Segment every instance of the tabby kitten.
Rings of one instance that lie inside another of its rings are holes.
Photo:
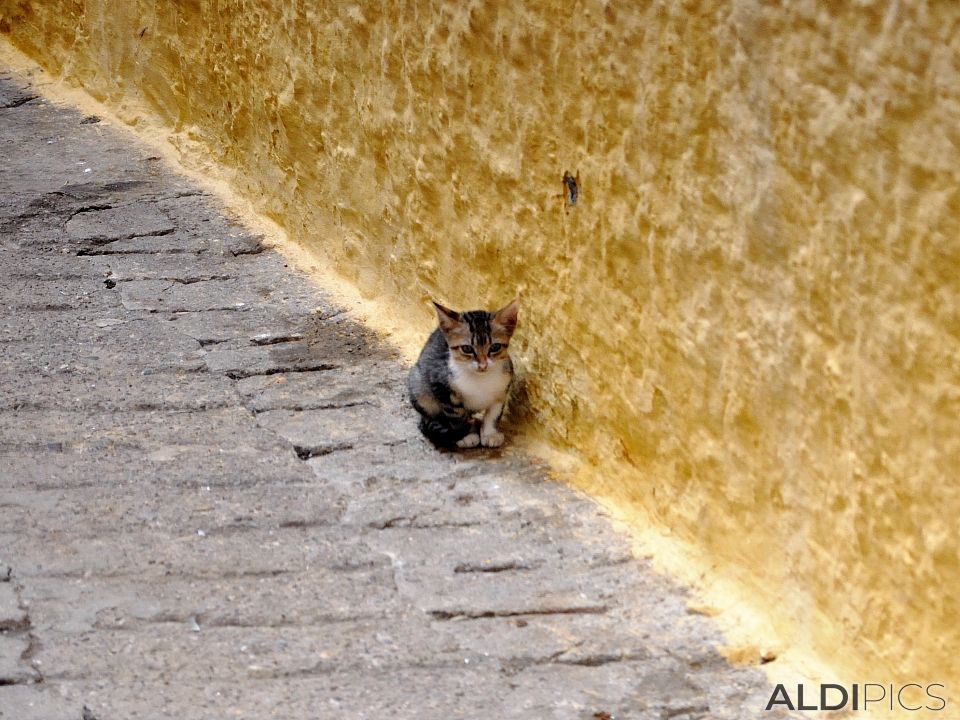
[[[513,377],[513,367],[507,348],[517,324],[519,300],[515,300],[496,312],[479,311],[456,312],[433,302],[438,318],[438,327],[430,336],[408,378],[408,387],[412,405],[421,415],[419,426],[422,433],[437,446],[445,448],[498,447],[504,443],[504,435],[497,430],[497,423],[502,414]]]

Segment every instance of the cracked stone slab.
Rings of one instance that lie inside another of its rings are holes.
[[[652,655],[654,645],[643,631],[624,625],[623,620],[615,614],[576,613],[555,615],[545,614],[510,617],[485,617],[452,621],[435,622],[455,635],[459,646],[468,654],[500,658],[501,668],[505,673],[514,674],[535,666],[555,663],[568,665],[595,666],[616,662],[625,662],[648,659]]]
[[[285,482],[264,483],[242,487],[185,487],[155,484],[146,495],[136,486],[97,485],[92,487],[21,490],[5,499],[4,512],[13,527],[39,530],[57,524],[63,532],[101,536],[160,529],[173,536],[188,536],[203,528],[208,535],[264,530],[327,528],[335,526],[339,521],[345,505],[344,495],[330,488],[318,487],[310,471],[300,464],[299,483],[296,475],[284,478]],[[0,563],[0,582],[4,574],[4,566]]]
[[[0,632],[0,686],[29,683],[33,683],[39,680],[39,674],[26,662],[22,659],[29,647],[29,639],[22,635],[12,635]]]
[[[208,195],[195,193],[171,197],[158,201],[158,206],[183,230],[192,234],[221,238],[226,243],[233,241],[241,241],[236,247],[238,254],[256,254],[265,250],[261,237],[251,232],[238,221],[226,210],[216,213],[210,213],[211,199]]]
[[[365,404],[301,411],[279,410],[264,411],[257,415],[257,423],[289,441],[305,459],[343,449],[365,444],[381,444],[399,441],[412,436],[410,428],[394,421],[377,405]]]
[[[253,345],[255,340],[263,338],[275,338],[302,335],[305,319],[301,312],[272,306],[262,307],[232,309],[224,311],[182,312],[163,316],[177,331],[195,339],[204,346],[234,341],[242,345]]]
[[[270,410],[296,410],[313,409],[337,406],[368,404],[372,395],[392,392],[399,384],[404,372],[396,362],[373,362],[314,372],[284,373],[251,376],[240,380],[237,384],[237,390],[244,399],[246,406],[255,412]]]
[[[176,228],[167,215],[162,212],[152,203],[133,203],[116,207],[95,206],[75,213],[67,222],[65,228],[68,239],[79,244],[97,245],[139,237],[168,235]]]
[[[252,345],[237,347],[212,347],[205,357],[206,363],[211,372],[225,374],[234,379],[240,379],[261,375],[273,375],[279,373],[302,372],[315,373],[336,368],[336,359],[329,350],[301,340],[265,345]]]
[[[0,632],[18,631],[25,629],[29,624],[28,614],[21,606],[13,583],[3,581],[0,585]]]
[[[124,375],[137,374],[147,376],[167,371],[174,372],[194,373],[205,368],[204,353],[198,342],[177,332],[167,324],[152,317],[132,318],[116,308],[107,307],[94,310],[83,315],[76,324],[65,328],[56,338],[57,342],[30,341],[12,342],[4,348],[7,364],[0,372],[25,373],[33,372],[43,376],[67,372],[104,374],[104,368],[123,371]],[[148,339],[154,343],[160,341],[159,347],[152,347]]]
[[[407,485],[421,483],[433,487],[455,487],[459,479],[481,471],[486,465],[481,455],[459,454],[444,455],[428,451],[418,440],[383,444],[365,444],[311,457],[305,462],[322,481],[354,493],[358,487],[370,487],[375,485],[400,483]]]
[[[207,252],[210,248],[210,242],[206,238],[191,236],[176,231],[162,236],[138,236],[127,239],[107,242],[84,247],[77,252],[78,256],[93,258],[106,258],[142,255],[183,255],[187,258],[196,258]]]
[[[503,507],[494,494],[464,491],[455,487],[439,487],[434,483],[414,483],[402,488],[391,482],[383,482],[374,476],[367,481],[353,485],[346,496],[347,506],[341,519],[342,523],[378,529],[391,528],[429,528],[464,527],[509,522],[510,518],[531,517],[530,507]],[[491,568],[509,562],[522,566],[528,563],[518,556],[481,562],[475,566]]]
[[[235,379],[294,372],[315,372],[350,366],[357,366],[369,359],[384,360],[392,356],[386,352],[378,352],[367,331],[356,327],[346,327],[336,322],[325,322],[322,313],[303,315],[291,333],[278,335],[269,333],[247,337],[247,342],[228,342],[210,347],[206,360],[211,372],[224,373]]]
[[[155,626],[196,631],[194,627],[258,627],[269,633],[269,628],[296,626],[319,626],[308,633],[316,639],[335,629],[326,626],[353,619],[388,618],[401,611],[403,606],[390,579],[390,570],[381,566],[362,567],[343,571],[322,569],[318,562],[316,569],[306,573],[248,573],[237,576],[186,576],[173,570],[168,578],[163,567],[157,567],[155,574],[100,576],[33,577],[26,597],[31,603],[36,633],[42,638],[67,635],[81,635],[102,630],[124,630],[134,632],[146,627]],[[53,667],[72,668],[71,675],[83,672],[83,668],[64,662],[52,665],[47,659],[57,652],[56,643],[42,643],[46,653],[39,656],[43,663],[45,677],[52,677]]]
[[[0,382],[13,387],[0,397],[0,410],[41,409],[99,410],[104,411],[162,410],[175,411],[221,409],[236,405],[236,392],[229,379],[190,371],[194,366],[192,361],[177,362],[168,373],[147,368],[104,374],[88,358],[80,362],[66,360],[67,367],[56,366],[38,376],[22,372],[24,367],[36,371],[36,365],[26,362],[0,368]],[[162,355],[151,360],[162,363]],[[178,367],[187,370],[182,373],[174,372]]]
[[[129,310],[139,310],[153,312],[197,312],[254,308],[272,304],[294,308],[306,313],[317,305],[317,294],[308,291],[292,292],[282,283],[275,283],[264,277],[255,274],[249,277],[232,277],[187,283],[170,280],[138,280],[119,283],[123,305]]]
[[[16,551],[22,562],[18,566],[18,577],[24,578],[27,591],[33,586],[27,579],[39,577],[62,576],[85,578],[137,577],[176,583],[182,579],[188,584],[199,578],[208,578],[213,585],[219,579],[240,580],[246,577],[259,583],[260,579],[314,572],[316,583],[325,583],[342,575],[331,568],[341,568],[349,575],[365,572],[374,573],[382,586],[394,588],[393,573],[386,556],[359,538],[341,539],[334,525],[313,525],[293,519],[275,528],[259,526],[253,517],[245,515],[218,523],[215,518],[197,517],[195,525],[169,529],[154,522],[139,529],[135,541],[120,545],[120,534],[116,528],[100,536],[85,535],[70,543],[62,543],[61,556],[45,559],[43,552],[31,548],[28,541],[3,535],[11,552]],[[38,623],[38,606],[33,602],[31,609],[34,625]],[[345,597],[332,597],[316,603],[339,603]],[[274,610],[265,606],[262,611],[269,615]]]
[[[121,284],[121,296],[124,307],[130,310],[143,310],[153,312],[190,312],[237,309],[253,305],[265,299],[271,293],[265,288],[260,292],[245,280],[232,278],[223,280],[213,280],[201,283],[186,284],[165,280],[128,281]]]
[[[9,81],[0,85],[0,111],[18,108],[26,103],[38,100],[40,96],[28,85],[22,85]]]
[[[103,286],[102,281],[85,279],[61,279],[49,280],[20,278],[6,281],[0,286],[0,305],[6,313],[15,314],[33,311],[53,311],[83,309],[87,312],[105,312],[120,306],[117,298],[101,292]]]
[[[247,260],[222,258],[219,271],[211,271],[213,260],[205,253],[208,279],[194,276],[183,277],[183,267],[179,275],[174,271],[167,272],[169,279],[128,279],[120,282],[121,298],[126,309],[154,312],[196,312],[246,309],[272,305],[308,314],[324,301],[326,295],[304,283],[301,275],[288,271],[278,278],[278,270],[286,267],[281,258],[272,254]],[[140,265],[145,268],[150,262],[141,258]],[[166,268],[175,263],[167,257]]]
[[[62,233],[60,228],[61,220],[58,216],[36,216],[28,215],[7,218],[0,222],[0,247],[4,252],[15,251],[19,256],[23,251],[34,249],[48,252],[58,247]]]
[[[4,253],[5,260],[12,268],[7,277],[14,279],[24,279],[50,281],[61,281],[92,280],[103,282],[109,274],[109,268],[103,258],[91,258],[83,262],[78,262],[74,253],[48,254],[39,255],[35,253],[12,250]]]
[[[183,253],[160,253],[156,254],[124,254],[111,257],[105,261],[109,266],[109,274],[112,279],[119,282],[150,280],[164,280],[187,284],[212,280],[219,280],[236,278],[250,270],[241,262],[225,263],[223,258],[213,253],[202,253],[198,255]]]
[[[44,183],[42,178],[36,186],[27,188],[21,187],[12,188],[14,195],[19,194],[27,200],[15,206],[8,215],[24,217],[35,216],[59,217],[66,222],[76,215],[108,210],[136,203],[158,203],[177,196],[203,194],[187,181],[171,182],[169,178],[160,183],[151,163],[128,158],[129,163],[124,167],[117,166],[108,173],[108,177],[95,181],[51,179]],[[71,151],[71,144],[58,141],[65,139],[61,136],[52,136],[50,145],[58,145],[58,151],[64,152],[78,164],[82,164],[82,155]],[[20,171],[27,174],[27,168],[21,166]]]
[[[548,614],[604,614],[609,612],[618,593],[630,596],[639,582],[620,566],[607,566],[603,558],[591,559],[589,550],[570,538],[538,538],[536,533],[494,531],[490,526],[405,526],[394,522],[387,525],[381,532],[371,536],[371,545],[395,558],[398,586],[426,613],[439,620]]]
[[[0,344],[42,342],[47,344],[46,352],[51,355],[70,354],[70,344],[79,340],[86,329],[92,326],[96,328],[99,321],[105,321],[109,324],[117,324],[128,320],[118,317],[117,313],[93,311],[81,309],[70,309],[66,310],[39,310],[27,312],[9,313],[0,313]],[[10,350],[5,346],[4,351]]]
[[[247,278],[259,274],[273,274],[282,269],[291,275],[295,273],[276,253],[236,254],[240,238],[226,238],[208,237],[206,251],[198,253],[120,253],[109,256],[99,256],[101,263],[109,267],[109,277],[118,282],[149,280],[167,280],[186,284],[214,280]]]
[[[60,440],[17,451],[0,451],[0,488],[56,489],[98,487],[107,484],[122,486],[136,485],[150,487],[162,485],[191,488],[231,488],[250,487],[273,483],[303,483],[312,477],[308,467],[288,447],[280,446],[271,451],[242,445],[222,447],[187,438],[179,438],[174,442],[159,445],[145,454],[141,449],[112,446],[108,443],[95,446],[74,448]]]
[[[74,182],[63,185],[55,191],[57,197],[71,202],[71,212],[76,212],[85,207],[96,206],[115,206],[129,203],[131,197],[155,200],[176,191],[165,183],[161,183],[149,173],[133,171],[129,169],[124,173],[118,173],[109,180],[94,182]]]
[[[133,634],[125,625],[113,626],[114,619],[103,619],[100,633],[59,638],[50,650],[42,649],[39,654],[44,666],[82,668],[70,676],[50,676],[54,680],[104,676],[116,677],[120,683],[133,674],[124,655],[110,653],[111,648],[122,646],[148,660],[134,671],[137,679],[160,680],[173,669],[184,675],[195,673],[212,681],[255,680],[351,672],[361,675],[373,671],[443,664],[453,667],[472,657],[460,649],[454,632],[433,633],[425,621],[405,617],[388,629],[380,618],[346,619],[329,623],[327,632],[320,638],[308,636],[299,625],[280,625],[266,632],[264,627],[253,625],[204,625],[204,615],[199,613],[196,627],[189,620],[178,624],[154,623]],[[475,663],[486,661],[480,654],[472,654]],[[218,662],[211,659],[230,657],[232,662]],[[77,662],[84,654],[91,660],[84,664]],[[170,657],[179,658],[171,668]]]
[[[277,437],[261,432],[245,409],[233,407],[192,412],[166,411],[162,410],[103,413],[91,411],[21,409],[0,413],[0,447],[46,447],[52,443],[58,443],[66,448],[136,448],[146,451],[146,459],[160,462],[174,457],[165,457],[160,451],[169,447],[206,446],[218,454],[226,448],[252,457],[259,453],[287,447]]]

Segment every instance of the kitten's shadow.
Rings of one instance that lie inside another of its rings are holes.
[[[504,430],[508,431],[511,435],[523,429],[535,419],[531,404],[525,372],[518,370],[515,374],[511,387],[506,411],[501,421]]]

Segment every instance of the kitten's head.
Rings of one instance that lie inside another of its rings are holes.
[[[440,329],[449,347],[451,360],[463,368],[482,373],[508,360],[507,348],[516,326],[520,300],[516,299],[505,307],[495,312],[480,311],[456,312],[434,302]]]

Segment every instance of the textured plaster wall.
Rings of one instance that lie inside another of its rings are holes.
[[[773,620],[787,645],[812,650],[843,667],[876,670],[868,680],[960,680],[960,541],[960,3],[929,1],[482,2],[347,3],[257,0],[0,0],[0,30],[49,69],[76,80],[131,122],[162,120],[175,143],[196,141],[235,173],[234,186],[367,294],[387,301],[425,331],[431,321],[423,300],[431,295],[458,307],[503,303],[520,289],[524,305],[519,353],[529,373],[527,431],[588,460],[587,486],[707,552],[719,572],[737,578]],[[564,209],[560,181],[564,170],[579,171],[583,188],[577,208]]]

